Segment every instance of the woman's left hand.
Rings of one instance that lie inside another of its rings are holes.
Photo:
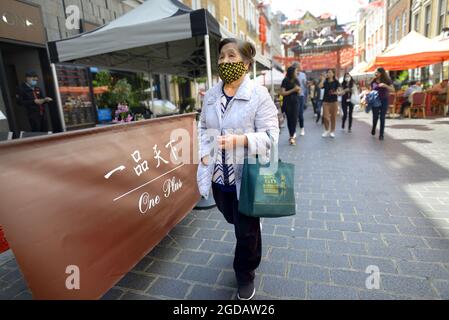
[[[234,148],[235,146],[240,147],[246,147],[248,142],[247,143],[247,138],[245,135],[241,135],[230,134],[223,136],[219,136],[217,140],[218,140],[218,148],[221,149],[229,150]]]

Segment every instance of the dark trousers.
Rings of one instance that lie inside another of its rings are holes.
[[[255,271],[258,267],[260,263],[262,254],[262,245],[260,225],[260,219],[243,215],[238,210],[237,192],[225,192],[221,190],[213,184],[212,187],[213,195],[218,208],[223,215],[227,222],[234,225],[236,240],[236,247],[233,266],[236,275],[237,281],[239,285],[245,285],[253,281],[255,277]]]
[[[48,131],[47,129],[45,113],[41,115],[39,111],[35,112],[36,111],[28,111],[28,118],[32,132],[41,132]]]
[[[299,106],[299,112],[298,116],[299,120],[299,124],[301,129],[304,128],[304,119],[305,101],[305,96],[298,96]]]
[[[410,107],[411,105],[411,104],[408,100],[406,101],[405,101],[401,104],[400,115],[403,115],[406,108]]]
[[[317,100],[317,105],[316,110],[317,116],[316,123],[318,123],[320,119],[321,115],[321,111],[323,103],[323,101],[321,100]]]
[[[290,136],[291,137],[293,137],[296,132],[297,120],[298,119],[299,107],[297,103],[292,99],[292,100],[287,103],[286,104],[286,108],[287,124]]]
[[[349,102],[344,99],[342,101],[343,118],[342,119],[342,127],[344,130],[346,121],[348,118],[348,128],[350,129],[352,128],[353,112],[353,108],[354,108],[353,104],[349,101]]]
[[[382,103],[381,107],[372,108],[373,117],[373,121],[372,130],[375,131],[377,126],[377,123],[380,117],[380,136],[384,136],[385,122],[386,115],[388,108],[388,98],[384,99],[381,99],[381,103]]]

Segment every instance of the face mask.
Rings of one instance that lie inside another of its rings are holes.
[[[346,79],[345,77],[346,82],[350,82],[351,78],[347,77]]]
[[[29,85],[33,87],[37,85],[37,80],[32,80],[28,81],[28,83],[31,84]]]
[[[241,61],[242,62],[230,63],[222,63],[218,65],[218,68],[219,76],[223,81],[224,83],[228,84],[233,82],[239,79],[244,75],[246,71],[244,63]]]

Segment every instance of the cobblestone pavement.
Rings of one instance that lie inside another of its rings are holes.
[[[382,142],[370,135],[369,115],[357,112],[352,134],[337,129],[336,140],[321,138],[322,127],[315,124],[310,107],[306,114],[306,136],[298,138],[298,146],[292,147],[287,145],[287,130],[283,127],[280,142],[280,155],[283,161],[296,163],[297,216],[263,221],[263,260],[257,272],[256,284],[257,292],[256,299],[449,299],[449,118],[418,120],[387,120],[386,139]],[[105,295],[103,299],[236,299],[236,286],[232,266],[235,243],[233,227],[227,224],[217,209],[194,210],[151,252],[113,288]],[[0,256],[0,299],[28,299],[32,297],[10,252]],[[380,271],[380,289],[367,290],[366,283],[368,266],[377,266]]]

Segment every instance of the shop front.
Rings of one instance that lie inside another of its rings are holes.
[[[25,80],[25,72],[34,71],[38,76],[39,80],[37,85],[40,89],[43,96],[54,97],[55,94],[52,75],[46,48],[47,39],[44,27],[40,6],[22,1],[10,0],[3,0],[0,12],[0,89],[5,109],[1,111],[6,115],[7,126],[3,125],[1,130],[8,130],[14,132],[14,138],[18,138],[21,132],[31,131],[25,107],[19,104],[17,98],[17,89]],[[44,131],[60,132],[62,128],[56,102],[54,100],[46,105],[44,117],[45,121]]]

